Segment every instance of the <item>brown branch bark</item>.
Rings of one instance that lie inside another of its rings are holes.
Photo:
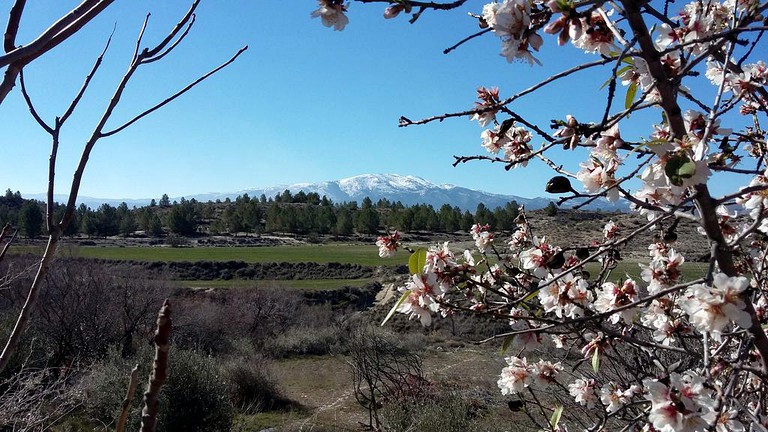
[[[142,421],[141,432],[155,432],[156,420],[159,404],[159,393],[167,377],[170,334],[172,325],[170,302],[166,299],[159,313],[157,321],[157,328],[154,339],[155,347],[155,356],[147,390],[144,395],[144,407],[142,410]]]
[[[23,10],[25,6],[26,0],[16,0],[9,13],[9,18],[4,35],[4,50],[6,53],[16,49],[15,42]]]

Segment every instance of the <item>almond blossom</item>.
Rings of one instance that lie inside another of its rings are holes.
[[[484,127],[496,120],[495,118],[497,110],[487,108],[494,106],[499,103],[499,89],[495,87],[490,88],[480,87],[477,90],[477,96],[480,102],[476,102],[475,110],[486,110],[482,112],[477,112],[469,119],[478,121],[479,124]]]
[[[503,150],[504,154],[504,159],[511,162],[516,162],[515,167],[519,166],[523,167],[527,166],[528,160],[528,156],[532,153],[529,144],[532,138],[531,132],[522,127],[512,126],[508,128],[501,135],[501,124],[492,130],[486,130],[481,133],[482,145],[489,153],[496,154]]]
[[[617,161],[613,158],[606,163],[593,156],[590,160],[581,164],[581,169],[576,175],[577,179],[582,182],[587,193],[594,194],[599,192],[604,189],[606,190],[606,198],[613,203],[619,199],[619,192],[616,186],[615,172],[618,167]]]
[[[745,305],[740,295],[749,287],[749,281],[744,277],[729,277],[722,273],[716,273],[714,278],[712,286],[701,284],[692,285],[678,302],[681,308],[689,315],[691,324],[699,331],[710,333],[715,340],[721,340],[721,334],[725,328],[733,322],[743,328],[748,328],[751,324],[751,316],[744,311]]]
[[[541,287],[538,293],[539,300],[544,311],[548,313],[553,313],[559,318],[567,317],[572,318],[583,317],[585,308],[592,302],[593,295],[589,288],[589,283],[582,278],[569,273],[552,282],[553,277],[541,281]]]
[[[520,252],[519,257],[523,269],[532,271],[533,275],[539,278],[544,278],[549,271],[548,264],[553,257],[561,251],[560,248],[554,247],[547,243],[546,238],[542,238],[540,241],[534,237],[533,242],[534,246],[531,248]]]
[[[532,372],[535,383],[541,387],[544,387],[555,382],[556,382],[557,376],[562,372],[563,368],[562,364],[558,362],[553,363],[549,361],[540,360],[532,365]]]
[[[349,22],[348,18],[345,14],[347,7],[343,0],[318,0],[319,8],[311,13],[312,18],[320,17],[323,25],[326,27],[333,27],[335,31],[340,31],[344,29]]]
[[[470,232],[475,242],[477,248],[482,254],[488,248],[492,245],[494,237],[493,233],[489,232],[490,226],[486,225],[475,224],[471,227]]]
[[[630,402],[635,395],[641,392],[641,388],[635,384],[623,391],[618,385],[613,382],[608,382],[600,390],[600,399],[608,413],[614,413]]]
[[[497,384],[501,391],[502,395],[515,394],[521,392],[526,387],[528,387],[533,379],[533,368],[529,366],[525,357],[521,358],[514,356],[504,358],[508,365],[503,368]]]
[[[617,50],[614,39],[613,33],[606,23],[602,15],[597,12],[593,12],[588,18],[582,18],[582,26],[583,30],[579,38],[574,38],[572,42],[575,47],[580,48],[589,53],[598,53],[609,56],[611,52]]]
[[[542,38],[529,29],[531,22],[531,7],[529,2],[525,0],[504,0],[500,3],[496,2],[486,4],[483,8],[482,17],[485,22],[502,41],[502,56],[506,57],[509,62],[519,59],[526,61],[530,64],[541,63],[532,56],[531,50],[538,51],[543,42]]]
[[[622,284],[618,285],[613,282],[606,282],[601,285],[601,289],[597,293],[597,297],[593,305],[596,311],[603,313],[608,312],[620,307],[635,303],[639,298],[638,292],[635,281],[631,279],[627,279]],[[629,308],[612,315],[608,318],[609,322],[616,324],[621,320],[630,325],[636,312],[633,308]]]
[[[656,243],[649,246],[651,252],[652,260],[648,266],[640,264],[642,270],[641,277],[644,281],[648,283],[648,290],[650,294],[655,294],[664,289],[670,287],[679,281],[681,274],[680,267],[685,261],[684,256],[676,251],[672,248],[668,248],[663,244]]]
[[[611,220],[603,227],[603,235],[606,240],[610,240],[616,238],[620,229],[618,225]]]
[[[396,252],[400,245],[400,235],[397,231],[393,231],[395,232],[388,236],[382,236],[378,237],[376,244],[379,248],[379,257],[391,257]]]
[[[575,401],[580,404],[587,407],[589,409],[593,409],[597,400],[598,400],[595,390],[597,384],[594,379],[579,378],[572,383],[568,385],[570,395],[574,397]]]
[[[445,292],[438,283],[434,273],[428,273],[426,274],[415,274],[410,278],[405,286],[398,289],[404,293],[410,293],[398,308],[397,311],[409,315],[409,319],[418,318],[423,326],[427,327],[431,325],[432,313],[436,312],[441,308],[438,299],[443,296]]]

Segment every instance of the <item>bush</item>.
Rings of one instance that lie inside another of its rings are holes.
[[[226,385],[219,375],[215,361],[196,352],[175,350],[172,348],[170,353],[168,378],[160,393],[160,404],[157,430],[163,432],[188,431],[230,431],[235,411],[230,401]],[[151,350],[144,350],[143,354],[131,359],[121,359],[118,349],[113,349],[104,360],[93,365],[90,372],[83,380],[82,403],[84,412],[92,419],[112,427],[117,418],[128,384],[130,371],[135,364],[139,363],[139,384],[129,416],[128,430],[137,430],[139,426],[142,397],[151,364]]]
[[[231,362],[225,366],[223,373],[226,380],[230,399],[239,410],[247,414],[254,414],[264,411],[279,409],[286,407],[289,403],[281,394],[276,381],[269,371],[269,363],[263,358],[257,357],[243,358]]]
[[[169,376],[161,392],[158,420],[160,432],[193,431],[205,432],[210,431],[227,431],[231,429],[234,416],[234,410],[228,396],[227,387],[220,376],[215,360],[192,351],[178,351],[171,350],[169,362]]]
[[[477,402],[455,389],[434,389],[430,392],[401,400],[388,403],[380,410],[382,423],[386,431],[456,432],[488,430],[488,425],[480,425],[479,417],[484,407],[478,406]]]
[[[179,235],[173,234],[168,234],[165,240],[165,244],[171,247],[177,248],[180,247],[185,247],[190,246],[190,240],[187,238]]]
[[[108,426],[113,426],[120,413],[121,406],[128,387],[130,372],[135,365],[139,363],[139,383],[128,418],[128,429],[138,430],[140,422],[140,414],[142,403],[142,394],[152,357],[149,347],[133,358],[127,359],[121,357],[119,348],[115,347],[110,349],[104,359],[93,364],[83,379],[82,383],[81,402],[84,413],[88,418]]]
[[[273,339],[266,342],[264,346],[264,352],[274,358],[282,358],[294,356],[311,355],[323,355],[328,354],[338,345],[338,335],[336,330],[331,327],[293,327]]]

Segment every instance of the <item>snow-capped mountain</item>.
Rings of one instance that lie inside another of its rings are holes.
[[[448,184],[436,185],[420,177],[391,174],[365,174],[343,179],[313,183],[301,183],[290,185],[279,185],[262,188],[254,188],[231,193],[213,193],[192,195],[184,198],[205,202],[218,200],[233,199],[246,193],[252,198],[259,198],[263,193],[268,199],[289,190],[293,194],[303,191],[307,193],[314,192],[337,203],[356,201],[361,202],[366,196],[375,202],[383,198],[393,202],[399,201],[405,205],[424,204],[432,205],[436,209],[446,203],[464,210],[474,211],[480,202],[490,209],[504,206],[512,200],[529,209],[541,209],[557,199],[549,198],[527,198],[511,195],[494,194]],[[94,209],[104,202],[115,206],[124,201],[131,207],[148,205],[151,199],[135,200],[105,199],[86,197],[80,197],[79,201]],[[611,203],[599,198],[584,209],[611,211],[615,210],[626,211],[628,207],[622,203]],[[44,194],[28,196],[37,199],[44,199]],[[171,197],[171,201],[178,201],[181,197]],[[55,199],[63,201],[66,197],[57,197]]]
[[[366,196],[375,202],[383,198],[393,202],[399,201],[405,205],[428,204],[437,209],[446,203],[464,210],[474,211],[480,202],[490,209],[503,206],[513,200],[529,209],[541,209],[554,199],[540,198],[527,198],[511,195],[493,194],[448,184],[438,185],[416,176],[391,174],[365,174],[339,180],[314,183],[302,183],[290,185],[281,185],[241,191],[235,194],[212,194],[195,196],[195,199],[203,201],[230,198],[247,193],[252,198],[258,198],[262,193],[269,198],[288,190],[293,194],[302,191],[306,193],[314,192],[327,197],[334,202],[362,201]],[[597,200],[586,207],[586,209],[611,211],[613,210],[626,211],[628,207],[601,200]]]

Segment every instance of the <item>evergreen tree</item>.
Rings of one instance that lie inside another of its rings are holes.
[[[559,209],[557,205],[553,202],[549,202],[549,203],[544,209],[544,213],[548,216],[552,217],[556,215],[558,213]]]
[[[43,221],[43,215],[40,206],[37,201],[31,200],[27,200],[21,207],[18,217],[18,224],[22,234],[29,238],[35,238],[39,236],[43,229],[42,225]]]
[[[355,220],[355,228],[358,232],[366,234],[374,234],[378,232],[379,222],[378,212],[370,206],[370,200],[368,200],[369,204],[368,206],[361,209],[356,213]]]
[[[198,222],[198,216],[194,205],[188,201],[184,201],[177,205],[173,206],[168,216],[168,228],[174,233],[184,235],[191,235],[196,233]]]
[[[120,222],[117,209],[105,203],[96,210],[95,215],[96,235],[105,237],[117,235],[120,231]]]
[[[346,207],[340,207],[336,215],[336,224],[334,228],[334,234],[339,235],[347,236],[352,234],[354,229],[351,211]]]

